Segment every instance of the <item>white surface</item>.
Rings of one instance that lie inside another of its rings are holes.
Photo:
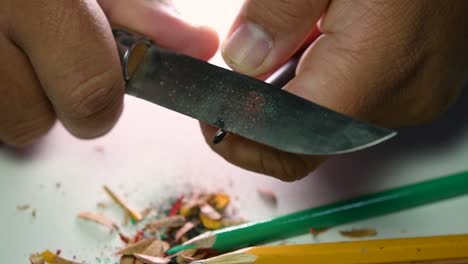
[[[336,158],[328,162],[318,171],[304,180],[290,184],[281,182],[234,167],[213,153],[204,143],[196,121],[150,104],[127,97],[125,111],[117,127],[106,137],[93,141],[80,141],[67,134],[59,125],[36,147],[20,153],[0,147],[0,225],[2,229],[0,240],[0,263],[27,263],[29,253],[49,249],[62,249],[66,256],[74,255],[91,263],[98,263],[95,257],[103,257],[102,263],[115,263],[105,259],[119,243],[117,237],[94,225],[76,220],[76,212],[84,210],[96,211],[96,202],[109,200],[100,188],[104,184],[108,184],[118,191],[126,194],[131,203],[142,209],[150,203],[156,204],[175,194],[195,186],[209,190],[223,189],[240,198],[234,202],[240,210],[240,214],[251,220],[262,218],[322,204],[360,194],[439,176],[468,168],[468,131],[465,127],[467,123],[468,96],[464,94],[464,103],[455,108],[439,121],[430,125],[403,130],[397,139],[368,150]],[[443,202],[413,210],[335,228],[318,237],[318,241],[344,240],[336,230],[354,227],[368,227],[377,229],[380,237],[389,237],[460,233],[468,231],[468,197]],[[226,1],[196,1],[199,8],[192,12],[193,19],[213,24],[223,33],[235,13],[235,7],[240,1],[229,1],[234,7],[226,8]],[[279,195],[279,208],[272,208],[257,196],[256,187],[267,183]],[[37,209],[37,217],[33,219],[30,212],[18,212],[15,206],[26,203]],[[119,210],[113,207],[106,211],[118,219],[122,218]],[[302,242],[314,242],[313,238],[308,235],[294,240]],[[215,6],[227,13],[213,11]],[[215,3],[210,8],[202,9],[210,3]],[[61,182],[61,188],[56,188],[56,182]]]

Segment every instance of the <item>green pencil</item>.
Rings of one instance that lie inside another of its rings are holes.
[[[174,254],[185,249],[198,248],[210,248],[225,252],[263,243],[308,233],[311,227],[317,230],[328,228],[342,224],[387,214],[414,207],[439,201],[468,193],[468,171],[392,189],[355,198],[278,217],[227,228],[205,233],[188,241],[182,245],[174,247],[168,250],[167,254]]]

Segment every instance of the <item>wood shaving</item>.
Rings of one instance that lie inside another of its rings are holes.
[[[161,240],[155,240],[140,254],[156,257],[163,257],[165,253],[170,247],[169,243],[166,242]]]
[[[135,260],[135,257],[131,256],[124,255],[124,257],[123,255],[120,259],[120,262],[118,263],[123,264],[134,264]]]
[[[176,216],[165,217],[151,222],[146,225],[145,229],[147,229],[151,231],[156,231],[162,228],[173,228],[180,227],[184,225],[186,221],[185,217],[180,215],[174,215]]]
[[[34,254],[30,256],[30,260],[31,264],[46,264],[44,263],[51,264],[81,264],[81,263],[66,259],[48,250],[45,251],[39,254]]]
[[[222,193],[218,193],[214,195],[213,195],[209,202],[215,209],[219,211],[222,211],[229,205],[230,201],[230,197],[226,194]]]
[[[81,212],[78,214],[78,218],[79,218],[95,222],[96,223],[100,224],[107,227],[112,230],[117,230],[119,229],[117,225],[109,218],[101,214],[89,212]]]
[[[129,224],[131,216],[130,218],[130,215],[128,213],[124,212],[124,215],[122,224],[126,226],[127,225]]]
[[[18,211],[23,211],[27,210],[31,207],[30,204],[25,204],[21,205],[17,205],[16,208]]]
[[[170,262],[171,260],[170,258],[154,257],[141,254],[134,254],[134,257],[138,260],[146,264],[166,264]]]
[[[196,226],[193,222],[187,222],[177,231],[175,235],[175,239],[176,241],[180,241],[181,238],[188,232]]]
[[[200,193],[196,192],[192,194],[191,198],[183,203],[182,205],[179,213],[184,216],[187,217],[194,215],[196,212],[197,207],[201,204],[200,203],[202,196]]]
[[[276,194],[273,191],[273,190],[268,187],[264,186],[260,186],[262,187],[258,187],[257,190],[258,194],[266,201],[275,206],[276,206],[278,201],[277,198]]]
[[[48,250],[45,251],[40,254],[43,259],[48,263],[54,262],[55,260],[56,254]]]
[[[111,199],[115,202],[130,215],[133,219],[137,221],[141,221],[143,218],[141,214],[136,210],[129,206],[128,204],[123,197],[117,194],[111,190],[108,186],[104,185],[103,188],[107,194],[111,197]]]
[[[310,228],[309,232],[315,237],[329,230],[329,228],[325,228],[319,229]]]
[[[98,208],[103,209],[109,208],[108,207],[108,205],[106,203],[102,202],[98,202],[96,205]]]
[[[207,255],[207,253],[205,252],[198,253],[199,250],[195,249],[187,249],[189,250],[185,250],[179,253],[176,258],[176,262],[179,264],[187,264],[192,262],[198,260],[204,259]]]
[[[45,261],[41,255],[41,254],[36,253],[31,255],[30,255],[29,259],[31,264],[45,264]]]
[[[201,213],[205,215],[213,220],[220,220],[222,217],[223,216],[210,205],[209,204],[205,204],[200,207],[200,209]]]
[[[200,214],[200,218],[201,222],[205,228],[212,230],[218,229],[222,227],[221,221],[219,220],[214,220],[206,215],[204,214]]]
[[[132,255],[136,253],[141,253],[156,239],[154,238],[146,238],[136,243],[130,244],[124,248],[123,248],[116,252],[117,255]]]
[[[367,228],[363,228],[361,229],[342,230],[338,232],[344,237],[353,238],[372,237],[377,235],[379,233],[375,230],[377,229]]]
[[[141,211],[142,218],[144,219],[148,217],[149,216],[153,215],[157,213],[157,211],[151,208],[145,208],[145,209]]]

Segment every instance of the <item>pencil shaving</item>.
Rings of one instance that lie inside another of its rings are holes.
[[[222,225],[222,221],[220,220],[216,220],[212,219],[206,215],[202,213],[199,217],[201,221],[201,222],[205,228],[212,230],[219,229]]]
[[[156,239],[152,238],[147,238],[132,244],[130,244],[124,248],[123,248],[116,252],[117,255],[132,255],[136,253],[141,253]]]
[[[186,218],[180,215],[175,215],[177,216],[171,216],[158,219],[147,224],[145,228],[151,231],[156,231],[162,228],[174,227],[179,227],[183,226],[186,222]]]
[[[115,202],[130,215],[133,219],[137,221],[141,221],[143,218],[141,214],[136,210],[129,206],[125,199],[121,196],[112,191],[108,186],[104,185],[103,188],[107,194],[111,197],[111,199]]]
[[[342,236],[350,238],[354,238],[371,237],[375,236],[379,233],[374,229],[370,228],[363,228],[361,229],[342,230],[339,231],[339,232]]]
[[[104,209],[105,209],[109,206],[105,203],[103,202],[99,202],[96,204],[97,208]]]
[[[180,252],[177,254],[176,261],[179,264],[185,264],[190,263],[194,261],[200,260],[206,257],[208,253],[204,252],[198,253],[199,250],[195,249],[189,249]]]
[[[33,254],[30,256],[30,260],[31,264],[46,264],[44,263],[51,264],[81,264],[83,263],[76,262],[65,258],[48,250],[45,251],[39,254]]]
[[[36,254],[31,254],[29,258],[31,264],[45,264],[45,261],[41,255],[42,254],[34,253]]]
[[[230,202],[230,198],[227,194],[223,193],[215,193],[211,199],[210,198],[209,204],[211,204],[215,209],[219,211],[223,211],[229,204]]]
[[[154,257],[141,254],[134,254],[134,257],[138,260],[146,264],[166,264],[170,262],[171,260],[168,258],[158,257]]]
[[[124,257],[123,255],[120,259],[120,262],[118,263],[123,264],[134,264],[135,260],[135,257],[131,256],[124,255]]]
[[[319,229],[311,228],[310,227],[309,232],[315,237],[323,233],[324,233],[329,230],[329,228],[325,228]]]
[[[145,209],[141,211],[141,215],[143,219],[145,219],[149,216],[154,215],[158,212],[157,211],[151,208],[145,208]]]
[[[259,186],[257,189],[258,194],[266,201],[275,206],[277,205],[278,200],[276,195],[273,191],[273,190],[266,186]]]
[[[109,218],[101,214],[89,212],[81,212],[78,214],[78,218],[91,221],[107,227],[112,230],[117,230],[119,229],[116,223]]]
[[[163,257],[165,253],[170,247],[169,243],[166,242],[161,240],[154,240],[141,254],[150,256],[155,257]]]
[[[208,204],[203,204],[200,208],[201,213],[206,215],[208,217],[213,220],[220,220],[222,217],[223,216],[210,205]]]
[[[31,206],[28,204],[25,204],[21,205],[17,205],[16,208],[18,211],[24,211],[30,208]]]
[[[175,235],[175,239],[176,241],[180,241],[181,238],[188,232],[196,226],[193,222],[187,222],[177,231]]]

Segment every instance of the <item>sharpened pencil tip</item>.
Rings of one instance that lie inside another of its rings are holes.
[[[172,255],[184,250],[190,249],[194,249],[195,247],[196,246],[192,244],[188,244],[186,245],[182,245],[176,246],[172,248],[170,248],[167,252],[168,255]]]

